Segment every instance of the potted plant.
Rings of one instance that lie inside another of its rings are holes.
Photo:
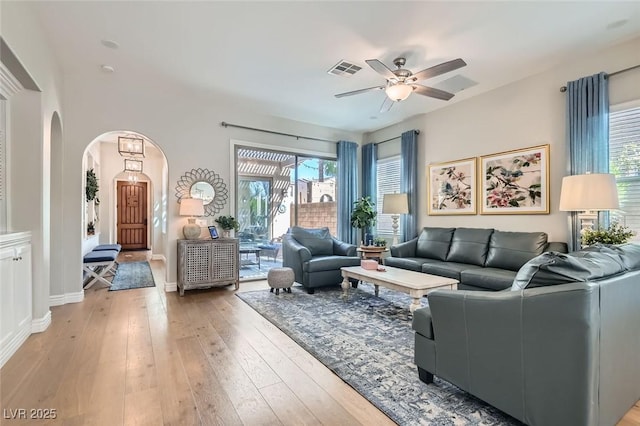
[[[230,215],[226,216],[223,215],[218,217],[214,222],[218,223],[223,230],[223,235],[225,238],[230,236],[230,230],[238,231],[239,227],[239,224],[235,217]]]
[[[606,244],[623,244],[629,241],[635,234],[635,232],[626,227],[622,226],[617,222],[613,221],[607,229],[598,228],[597,230],[589,229],[582,231],[582,242],[583,246],[590,246],[597,243]]]
[[[91,169],[86,172],[86,190],[85,188],[86,196],[86,200],[87,202],[91,201],[95,199],[97,204],[99,204],[99,200],[97,200],[97,194],[99,190],[98,180],[96,175],[93,169]]]
[[[366,234],[367,229],[376,224],[377,211],[375,209],[375,204],[371,202],[370,197],[366,196],[361,198],[354,202],[354,207],[351,214],[351,225],[354,227],[362,230],[363,244],[368,245],[372,242],[372,237]]]
[[[382,237],[375,237],[373,241],[374,245],[378,247],[386,247],[386,239]]]

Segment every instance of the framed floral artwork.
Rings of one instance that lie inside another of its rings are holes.
[[[428,166],[428,215],[449,215],[476,214],[477,210],[476,205],[476,158],[470,158],[444,163],[432,164]]]
[[[543,145],[524,149],[494,154],[481,157],[479,177],[481,184],[479,197],[481,202],[481,214],[549,214],[549,145]]]

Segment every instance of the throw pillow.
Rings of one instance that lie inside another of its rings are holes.
[[[302,245],[309,249],[312,256],[327,255],[333,255],[333,241],[328,228],[311,229],[298,227],[293,227],[291,230],[292,237]]]

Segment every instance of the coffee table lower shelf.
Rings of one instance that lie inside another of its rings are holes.
[[[409,307],[411,313],[421,307],[420,300],[423,296],[436,289],[442,288],[449,289],[457,289],[458,281],[454,279],[407,270],[391,267],[386,267],[386,271],[368,270],[358,266],[340,268],[343,279],[342,285],[343,293],[343,298],[347,299],[350,285],[349,278],[365,281],[374,284],[375,290],[375,295],[378,296],[380,286],[393,290],[408,294],[412,298],[412,302]]]

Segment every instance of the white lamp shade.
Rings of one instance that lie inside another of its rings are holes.
[[[385,90],[386,93],[389,98],[395,101],[400,101],[404,100],[409,97],[409,96],[413,91],[413,87],[402,83],[398,83],[393,85],[388,86]]]
[[[204,205],[202,199],[192,198],[182,198],[180,203],[180,207],[179,214],[182,216],[204,216]]]
[[[383,197],[383,214],[408,214],[408,201],[406,193],[401,193],[399,194],[385,194]]]
[[[619,204],[617,188],[614,174],[583,174],[563,177],[561,193],[559,211],[590,211],[611,210],[619,208]]]

